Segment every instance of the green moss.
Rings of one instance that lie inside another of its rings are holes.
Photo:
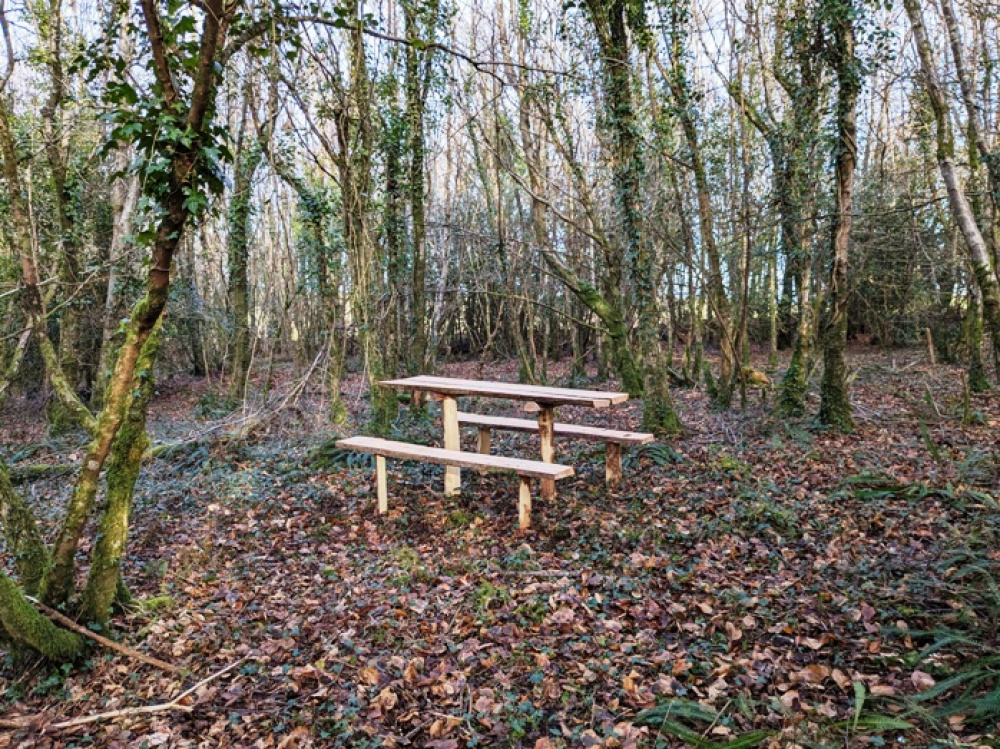
[[[6,465],[0,459],[0,519],[2,523],[6,545],[14,560],[14,564],[24,589],[33,596],[37,591],[49,563],[49,556],[31,508],[12,486]]]
[[[120,578],[120,562],[125,552],[134,487],[140,471],[143,457],[150,444],[146,431],[146,410],[155,385],[152,370],[160,342],[160,327],[158,326],[143,347],[137,363],[127,413],[112,445],[107,474],[107,497],[93,553],[86,587],[84,591],[82,611],[86,621],[106,625],[118,593]]]
[[[778,413],[785,416],[802,416],[805,412],[805,397],[808,389],[807,372],[801,348],[797,342],[792,358],[782,380],[778,401]]]
[[[61,662],[72,661],[82,653],[85,641],[79,635],[59,628],[37,610],[25,596],[24,592],[0,569],[0,625],[8,638],[16,644],[36,651],[52,661]]]
[[[650,366],[646,380],[642,424],[643,428],[661,437],[678,434],[682,428],[680,420],[674,408],[669,389],[670,378],[668,374],[666,360],[657,360],[657,366]]]

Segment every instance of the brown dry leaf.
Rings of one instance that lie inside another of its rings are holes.
[[[300,747],[307,747],[312,745],[312,741],[310,731],[304,726],[297,727],[289,734],[277,745],[277,749],[297,749]]]
[[[416,681],[420,671],[423,666],[423,658],[414,658],[407,664],[404,670],[404,681],[408,684],[412,684]]]
[[[623,688],[625,692],[631,696],[635,696],[642,678],[642,675],[633,670],[623,679]]]
[[[379,693],[375,701],[384,712],[390,711],[395,707],[398,702],[398,697],[388,686]]]
[[[373,686],[378,684],[380,680],[380,676],[377,669],[370,667],[365,667],[359,671],[359,681],[362,683]]]
[[[672,675],[677,676],[681,675],[686,671],[690,669],[692,665],[691,662],[684,659],[680,659],[682,660],[675,661],[672,670]]]
[[[918,692],[926,691],[934,686],[936,683],[935,679],[927,673],[916,669],[911,676],[911,681]]]
[[[795,690],[790,690],[781,695],[780,702],[787,708],[792,710],[799,701],[799,693]]]
[[[832,674],[830,668],[821,664],[810,664],[796,673],[797,680],[807,683],[818,684]]]
[[[833,669],[831,676],[840,688],[845,689],[852,684],[852,680],[839,669]]]
[[[537,739],[534,745],[534,749],[553,749],[555,745],[546,737],[541,738]]]
[[[727,636],[730,642],[734,642],[738,641],[743,637],[743,631],[730,622],[726,622],[725,629],[726,627]]]
[[[871,687],[871,694],[878,696],[893,696],[896,692],[895,688],[889,685],[882,684],[878,684]]]
[[[826,643],[821,639],[811,638],[803,638],[801,642],[808,647],[814,650],[818,650],[822,648]]]

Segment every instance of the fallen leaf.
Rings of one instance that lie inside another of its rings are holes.
[[[911,682],[918,692],[926,691],[934,686],[936,683],[935,679],[927,673],[916,669],[911,676]]]

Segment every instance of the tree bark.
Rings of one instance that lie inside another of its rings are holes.
[[[954,138],[951,130],[949,107],[944,91],[939,81],[934,61],[934,54],[927,36],[918,0],[903,0],[912,27],[914,43],[920,60],[924,86],[935,118],[937,141],[936,157],[945,186],[952,215],[964,238],[975,278],[982,300],[984,318],[992,339],[995,355],[1000,357],[1000,285],[992,265],[991,253],[977,223],[954,162],[955,154]]]
[[[114,440],[108,462],[106,498],[86,584],[82,598],[83,621],[106,626],[119,589],[121,578],[121,563],[126,547],[134,490],[142,465],[143,457],[150,443],[146,430],[147,407],[155,387],[153,369],[160,343],[160,324],[146,341],[137,362],[125,418]]]
[[[831,52],[838,88],[835,113],[837,132],[835,156],[835,187],[836,209],[831,228],[831,250],[832,260],[827,315],[824,325],[823,338],[824,369],[821,387],[821,402],[819,417],[821,423],[840,431],[850,431],[854,426],[850,402],[845,358],[848,324],[847,312],[848,306],[848,252],[852,219],[854,176],[857,154],[856,127],[856,107],[860,84],[860,65],[855,52],[854,6],[850,0],[832,9]]]

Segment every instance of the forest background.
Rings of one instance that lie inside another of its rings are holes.
[[[865,364],[848,365],[848,340],[879,347],[891,357],[908,347],[947,376],[947,404],[929,383],[907,403],[930,410],[902,428],[941,471],[918,485],[933,495],[989,514],[996,508],[995,395],[1000,344],[1000,108],[998,8],[972,0],[895,6],[849,0],[512,2],[475,5],[426,2],[263,4],[214,0],[125,3],[6,2],[0,6],[4,51],[0,93],[0,406],[7,444],[0,456],[0,505],[5,555],[0,574],[0,637],[15,660],[37,654],[55,663],[79,661],[87,639],[50,613],[58,609],[101,630],[131,597],[123,570],[140,466],[257,434],[305,399],[324,415],[314,429],[396,433],[426,418],[376,383],[387,376],[422,373],[472,360],[472,377],[514,361],[518,381],[575,384],[612,380],[642,403],[636,422],[680,449],[708,418],[725,437],[727,419],[807,425],[808,440],[865,434],[876,418],[862,406]],[[197,417],[218,421],[179,439],[147,434],[147,411],[156,394],[154,379],[197,378]],[[964,698],[991,696],[978,716],[994,716],[1000,695],[994,663]],[[912,498],[913,484],[864,473],[865,490]],[[662,446],[635,464],[666,471],[681,453]],[[946,422],[967,436],[954,455],[930,427]],[[347,460],[320,443],[310,458],[346,471]],[[54,508],[39,499],[37,482],[61,476]],[[995,557],[976,558],[984,579],[995,581]]]

